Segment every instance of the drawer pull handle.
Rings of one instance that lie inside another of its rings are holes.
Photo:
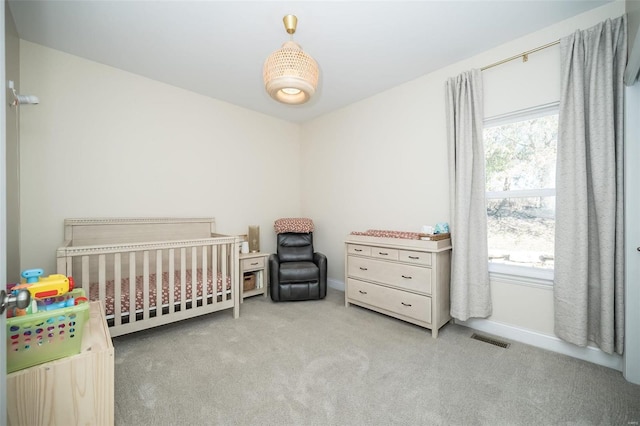
[[[260,262],[258,262],[251,263],[252,266],[260,264],[258,263]]]
[[[418,260],[421,258],[418,256],[409,256],[410,259]]]
[[[364,250],[360,249],[354,249],[355,252],[361,252]]]
[[[367,271],[369,269],[364,267],[359,267],[359,269],[363,271]]]
[[[367,294],[367,292],[365,291],[359,290],[359,293],[363,294]]]
[[[379,252],[379,255],[384,255],[385,256],[389,254],[385,252],[384,252]]]
[[[410,276],[401,275],[402,277],[403,278],[408,279],[412,279],[412,277]]]
[[[406,304],[408,303],[401,302],[402,305],[407,307],[411,307],[412,305],[410,304]]]

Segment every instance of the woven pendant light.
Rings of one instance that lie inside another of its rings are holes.
[[[292,40],[284,43],[281,48],[273,52],[265,61],[263,71],[263,77],[266,90],[273,99],[286,104],[302,104],[308,101],[314,94],[318,84],[319,70],[316,61],[302,50],[301,46]],[[287,33],[294,35],[297,24],[297,18],[293,15],[287,15],[283,19]]]

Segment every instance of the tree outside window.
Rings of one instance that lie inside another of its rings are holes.
[[[546,115],[531,117],[521,115],[503,124],[486,126],[484,130],[484,142],[485,146],[489,260],[492,264],[514,265],[534,268],[553,269],[554,260],[555,204],[555,179],[556,147],[558,128],[558,113],[547,111]]]

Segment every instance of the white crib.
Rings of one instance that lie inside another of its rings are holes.
[[[234,319],[239,316],[239,267],[238,256],[241,237],[215,234],[215,218],[98,218],[94,219],[66,219],[64,223],[65,241],[57,251],[57,273],[73,277],[76,287],[82,287],[90,300],[101,300],[105,306],[107,320],[113,337],[233,307]]]

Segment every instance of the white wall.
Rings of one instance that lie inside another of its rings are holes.
[[[637,166],[640,158],[640,123],[638,119],[640,115],[640,81],[632,86],[627,88],[625,93],[626,101],[625,132],[625,181],[629,183],[625,188],[625,214],[626,218],[625,233],[626,246],[625,251],[625,327],[624,372],[625,378],[633,383],[640,384],[640,253],[640,224],[637,219],[640,215],[640,193],[636,185],[640,180],[640,170]],[[640,44],[635,47],[640,50]]]
[[[472,68],[479,68],[559,39],[578,29],[587,28],[610,17],[616,17],[624,14],[624,2],[618,1],[606,5],[452,65],[303,125],[302,132],[302,152],[305,172],[302,177],[302,213],[314,218],[319,227],[315,237],[317,246],[329,257],[329,278],[334,286],[341,287],[344,281],[343,240],[350,231],[372,228],[418,231],[421,225],[449,220],[447,154],[444,87],[446,79]],[[483,72],[486,117],[559,100],[559,47],[555,46],[529,56],[529,62],[514,61]],[[551,287],[524,284],[506,283],[502,280],[492,280],[494,314],[487,321],[549,336],[553,335],[553,300]]]
[[[343,281],[344,259],[343,241],[350,231],[370,229],[419,230],[421,225],[448,220],[447,147],[442,135],[444,131],[445,113],[440,101],[444,93],[443,80],[425,78],[416,80],[303,125],[302,138],[303,163],[305,172],[302,176],[303,193],[302,204],[303,213],[313,218],[316,224],[315,245],[328,256],[329,279]]]
[[[276,119],[139,76],[21,40],[21,85],[23,92],[40,96],[40,105],[22,109],[21,133],[22,269],[41,267],[48,273],[55,273],[55,250],[63,241],[63,218],[78,217],[160,216],[214,216],[220,233],[246,234],[248,225],[258,224],[261,229],[261,248],[265,251],[275,248],[273,221],[279,217],[300,215],[299,125]]]
[[[14,282],[20,271],[20,262],[19,251],[20,243],[19,238],[20,208],[18,194],[19,190],[18,143],[18,127],[17,117],[19,110],[15,107],[6,107],[6,157],[7,161],[3,162],[6,166],[6,184],[7,188],[6,197],[6,277],[7,282]],[[5,28],[4,32],[5,40],[4,44],[5,52],[5,80],[13,80],[16,91],[20,93],[19,45],[20,43],[14,20],[7,2],[3,5],[5,17],[4,22]],[[7,103],[13,100],[13,95],[11,94]],[[12,92],[6,91],[7,95]]]
[[[0,201],[0,279],[6,279],[6,246],[7,241],[5,229],[6,222],[6,179],[5,175],[6,169],[6,156],[5,152],[7,133],[6,118],[0,122],[0,196],[3,198]],[[5,36],[5,12],[11,17],[6,0],[0,12],[0,81],[4,82],[6,77],[5,62]],[[3,422],[7,418],[6,409],[6,379],[6,350],[0,351],[0,375],[3,379],[0,383],[0,418]],[[2,102],[0,106],[0,117],[8,117],[6,112],[8,101],[7,91],[5,89],[5,96],[1,96]],[[0,341],[6,342],[6,320],[4,314],[0,318]],[[6,281],[0,285],[0,290],[6,290]]]

